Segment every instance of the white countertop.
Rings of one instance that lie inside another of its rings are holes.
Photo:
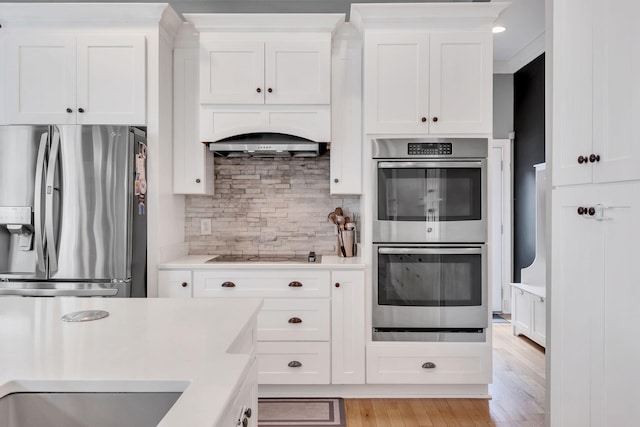
[[[262,305],[259,299],[131,299],[109,298],[36,298],[2,297],[0,303],[0,396],[22,391],[155,392],[179,391],[184,392],[159,425],[163,427],[214,426],[231,398],[230,393],[240,382],[255,355],[226,353],[234,341],[255,318]],[[70,323],[61,321],[63,314],[88,309],[107,310],[109,317],[95,321]]]
[[[320,263],[254,262],[213,262],[207,262],[219,255],[189,255],[173,260],[158,265],[158,269],[164,270],[177,269],[206,269],[229,268],[256,269],[272,268],[275,269],[309,269],[313,268],[322,269],[363,269],[365,266],[361,257],[347,257],[347,258],[331,255],[322,255]]]

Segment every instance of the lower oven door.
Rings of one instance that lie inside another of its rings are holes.
[[[462,329],[483,329],[488,325],[486,244],[475,245],[374,245],[374,296],[372,316],[374,329],[388,332],[399,331],[429,332],[461,329],[456,332],[466,332]]]

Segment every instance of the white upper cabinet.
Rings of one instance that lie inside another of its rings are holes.
[[[145,39],[144,35],[73,34],[42,31],[36,34],[14,34],[6,39],[6,63],[7,95],[5,99],[6,121],[12,124],[145,124],[145,63]]]
[[[364,87],[364,132],[370,134],[431,134],[435,135],[458,134],[490,134],[492,130],[492,43],[491,24],[506,5],[502,3],[458,5],[428,3],[399,5],[375,4],[352,4],[352,21],[364,35],[364,64],[363,69]]]
[[[276,40],[264,42],[253,37],[249,40],[202,40],[201,45],[202,60],[201,79],[201,103],[220,104],[330,104],[330,69],[331,63],[330,52],[331,42],[330,35],[319,34],[317,40],[299,41]]]
[[[635,128],[640,118],[640,83],[637,77],[640,73],[640,54],[636,45],[640,37],[640,27],[633,21],[640,13],[640,3],[631,0],[599,1],[562,0],[554,3],[554,59],[553,64],[554,84],[553,107],[555,115],[553,137],[553,185],[562,185],[611,182],[640,179],[640,138]]]

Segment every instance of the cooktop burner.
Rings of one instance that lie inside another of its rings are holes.
[[[241,263],[253,263],[251,262],[261,263],[320,263],[320,256],[313,255],[311,254],[306,256],[294,255],[284,255],[280,256],[276,255],[260,255],[251,254],[247,255],[222,255],[208,261],[212,263],[220,262]]]

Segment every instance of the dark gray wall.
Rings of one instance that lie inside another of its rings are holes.
[[[513,74],[493,74],[493,137],[496,139],[509,139],[509,133],[514,131],[514,78]]]
[[[532,165],[545,162],[545,59],[544,53],[514,74],[514,128],[515,132],[514,151],[514,185],[513,189],[514,201],[513,221],[514,225],[514,259],[513,272],[515,282],[520,282],[520,270],[532,263],[535,257],[535,171]]]

